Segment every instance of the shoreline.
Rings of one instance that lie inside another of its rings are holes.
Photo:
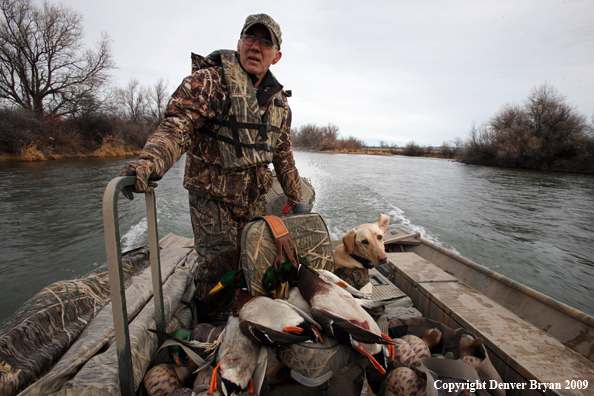
[[[141,149],[132,149],[129,147],[109,141],[102,143],[101,147],[91,152],[71,152],[67,153],[45,152],[39,150],[35,144],[31,144],[21,151],[23,152],[17,155],[13,154],[0,154],[0,163],[29,162],[40,162],[57,160],[70,159],[99,158],[118,158],[135,156],[140,155]]]
[[[319,153],[336,154],[356,154],[365,155],[388,156],[405,156],[409,157],[430,158],[434,158],[456,160],[456,157],[451,157],[435,154],[428,154],[417,156],[410,156],[402,153],[389,151],[385,149],[375,149],[349,150],[345,149],[339,150],[324,150],[320,151],[310,150],[306,150],[298,148],[294,148],[293,151],[306,151]]]

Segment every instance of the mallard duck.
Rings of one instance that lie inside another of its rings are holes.
[[[243,288],[247,287],[244,278],[240,269],[235,269],[228,272],[223,275],[218,283],[209,293],[211,295],[216,293],[225,288],[228,288],[232,290],[236,290],[238,288]]]
[[[350,293],[333,283],[319,276],[312,270],[304,266],[300,266],[298,272],[298,284],[299,290],[304,299],[310,304],[312,315],[321,325],[341,343],[349,344],[366,356],[380,373],[385,374],[385,369],[389,360],[394,358],[394,350],[391,339],[380,330],[377,324],[369,314],[358,304]],[[378,359],[383,363],[379,364]]]
[[[192,331],[188,340],[208,343],[213,343],[217,339],[224,328],[226,324],[221,324],[217,326],[209,323],[200,323],[192,329]]]
[[[273,298],[282,298],[286,297],[287,288],[289,288],[292,284],[296,285],[297,279],[297,268],[291,261],[287,261],[277,267],[275,263],[265,272],[262,278],[262,285],[265,290],[268,291]],[[309,265],[306,259],[300,258],[300,264]]]
[[[170,345],[168,348],[169,353],[173,358],[177,365],[182,366],[186,366],[188,363],[188,357],[182,348],[178,345]],[[171,333],[171,336],[182,340],[187,341],[191,334],[192,330],[188,329],[184,329],[182,328]]]
[[[341,287],[347,291],[352,295],[357,298],[364,299],[371,299],[371,293],[362,292],[358,290],[333,273],[329,271],[322,269],[316,269],[319,275],[323,276],[327,280]]]
[[[321,336],[318,330],[322,327],[305,312],[283,300],[277,300],[264,296],[251,296],[244,288],[236,291],[234,307],[240,319],[240,327],[245,334],[265,346],[272,347],[278,347],[295,343],[309,341],[315,342],[320,340]]]
[[[171,343],[168,347],[169,351],[178,365],[184,367],[188,366],[190,360],[198,366],[203,365],[205,360],[208,362],[214,360],[214,355],[217,345],[216,343],[207,343],[189,340],[180,338],[176,337],[177,334],[183,336],[192,332],[189,330],[181,329],[185,331],[177,331],[170,334],[168,333],[152,329],[148,329],[147,331],[160,335]],[[179,357],[182,353],[187,357]]]
[[[222,389],[225,395],[235,394],[239,394],[244,391],[252,392],[258,394],[266,373],[267,353],[266,349],[243,334],[240,328],[240,321],[239,317],[232,315],[228,318],[227,324],[219,339],[219,345],[216,356],[217,364],[213,372],[209,389],[209,395],[215,391],[217,382],[217,374],[221,377]]]

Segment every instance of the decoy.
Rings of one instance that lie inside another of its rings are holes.
[[[426,331],[421,338],[411,334],[408,334],[401,337],[401,339],[407,342],[413,349],[419,358],[431,357],[430,349],[438,345],[441,340],[442,333],[438,328],[434,328]]]
[[[480,338],[475,338],[469,334],[463,334],[460,339],[458,347],[459,352],[460,356],[459,360],[470,365],[476,369],[482,362],[482,359],[474,355],[478,352],[479,347],[483,345],[483,340]]]
[[[385,369],[389,360],[394,358],[394,349],[392,340],[380,330],[377,324],[369,314],[355,300],[351,294],[341,287],[319,276],[310,268],[300,265],[298,271],[298,284],[299,290],[304,299],[310,304],[312,315],[321,325],[341,343],[349,344],[366,356],[381,374],[385,374]],[[383,363],[379,364],[378,359]]]

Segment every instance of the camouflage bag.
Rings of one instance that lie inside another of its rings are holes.
[[[336,373],[345,367],[358,361],[363,356],[349,346],[340,343],[334,338],[324,333],[322,342],[311,343],[305,342],[294,344],[286,348],[277,349],[278,358],[292,370],[291,375],[293,378],[302,384],[311,387],[318,386],[326,381]]]
[[[267,222],[262,218],[256,218],[246,225],[242,234],[242,241],[241,264],[249,293],[255,296],[263,295],[270,296],[269,292],[263,288],[262,280],[266,271],[278,261],[283,262],[290,261],[284,249],[277,260],[278,250],[275,238]],[[320,215],[307,213],[309,214],[289,215],[278,219],[282,222],[288,231],[290,239],[290,247],[299,258],[306,259],[312,268],[333,271],[334,267],[333,251],[327,227]]]

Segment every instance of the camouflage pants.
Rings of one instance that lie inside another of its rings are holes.
[[[221,291],[212,296],[208,294],[225,273],[239,266],[241,249],[241,235],[245,226],[253,217],[266,215],[266,203],[265,198],[261,197],[247,207],[239,206],[204,198],[190,193],[189,197],[191,218],[194,235],[195,248],[199,257],[199,267],[197,271],[195,280],[197,289],[195,296],[199,312],[203,315],[214,315],[228,304],[232,296],[231,292],[227,290]]]

